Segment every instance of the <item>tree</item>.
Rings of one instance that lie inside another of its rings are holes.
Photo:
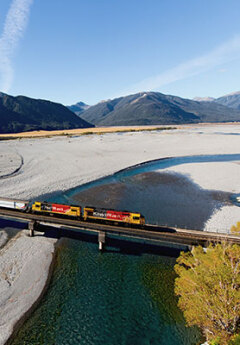
[[[236,234],[240,234],[240,222],[237,222],[236,227],[234,224],[231,228],[231,233]]]
[[[205,252],[201,246],[193,248],[192,252],[182,252],[175,266],[175,271],[178,276],[175,281],[175,293],[180,296],[178,304],[182,310],[188,325],[191,326],[196,325],[201,328],[208,340],[212,340],[216,338],[220,339],[220,344],[226,345],[239,330],[240,316],[240,246],[227,244],[217,244],[216,246],[210,245]]]

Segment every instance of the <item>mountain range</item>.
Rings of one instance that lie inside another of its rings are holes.
[[[110,126],[133,125],[157,125],[193,123],[206,122],[225,122],[240,121],[240,93],[231,94],[217,99],[211,98],[199,98],[194,100],[186,99],[171,95],[167,95],[157,92],[143,92],[136,94],[104,101],[87,108],[81,112],[81,118],[97,126]],[[73,110],[73,105],[71,109]]]
[[[216,99],[214,99],[214,101],[223,105],[236,109],[240,110],[240,92],[235,92]]]
[[[206,101],[215,102],[232,108],[240,110],[240,92],[233,92],[235,93],[231,93],[218,98],[208,97],[203,98],[199,97],[195,97],[194,100],[199,101]]]
[[[93,125],[82,119],[61,104],[56,103],[44,100],[39,100],[21,96],[14,97],[0,92],[0,133],[14,133],[23,131],[42,130],[53,130],[77,128],[93,127]]]
[[[84,128],[97,126],[159,125],[197,123],[206,122],[227,122],[240,121],[240,92],[233,93],[219,98],[199,98],[192,100],[170,95],[166,95],[158,92],[142,92],[136,94],[104,101],[100,102],[96,105],[90,106],[82,102],[66,107],[61,104],[48,101],[21,96],[14,97],[0,92],[0,133],[6,133],[37,130],[52,130],[78,128]]]

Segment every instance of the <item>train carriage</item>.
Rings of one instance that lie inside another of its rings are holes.
[[[17,210],[23,211],[27,211],[29,206],[29,201],[15,199],[5,198],[0,198],[0,208],[5,208]]]
[[[94,220],[105,221],[115,223],[113,222],[119,223],[135,225],[144,225],[145,223],[145,218],[140,213],[136,213],[124,211],[118,211],[114,210],[102,209],[91,207],[85,207],[84,209],[83,216],[84,220]]]

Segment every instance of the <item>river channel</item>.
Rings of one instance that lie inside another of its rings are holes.
[[[132,242],[110,242],[103,254],[99,253],[96,241],[88,237],[85,242],[67,238],[61,240],[57,253],[56,265],[49,289],[40,305],[21,329],[11,345],[101,345],[195,345],[201,341],[200,332],[195,328],[187,328],[182,314],[177,306],[177,299],[174,295],[174,284],[175,274],[173,268],[179,251]],[[240,155],[221,155],[213,156],[181,157],[177,159],[162,160],[128,169],[108,177],[66,192],[42,197],[51,201],[66,202],[83,205],[91,205],[141,211],[149,223],[173,225],[201,229],[214,211],[231,202],[231,194],[220,191],[203,190],[185,176],[173,173],[160,172],[164,167],[195,162],[229,161],[240,160]]]

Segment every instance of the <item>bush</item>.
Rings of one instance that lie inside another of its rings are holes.
[[[201,328],[206,337],[216,345],[227,345],[232,337],[237,333],[240,320],[240,246],[235,244],[234,245],[226,244],[217,244],[216,246],[210,245],[205,252],[201,246],[193,248],[193,251],[186,253],[182,252],[175,266],[175,270],[178,276],[175,281],[175,293],[180,296],[178,304],[180,308],[183,312],[188,325],[191,326],[195,325]],[[239,344],[239,338],[235,337],[233,345]]]
[[[236,335],[230,340],[230,341],[228,345],[240,345],[240,334]]]

